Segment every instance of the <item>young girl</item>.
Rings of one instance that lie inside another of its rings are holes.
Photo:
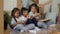
[[[36,19],[38,22],[37,24],[37,22],[35,23],[38,27],[47,28],[46,24],[44,22],[40,22],[38,20],[40,19],[40,15],[38,6],[36,4],[32,4],[29,8],[29,12],[30,10],[29,15],[31,18],[31,19],[36,18]]]
[[[38,20],[40,16],[39,9],[37,5],[36,4],[32,4],[31,6],[30,4],[29,11],[29,16],[34,17]]]
[[[21,31],[19,30],[28,31],[28,28],[24,26],[24,23],[26,22],[22,22],[21,18],[20,11],[18,8],[14,8],[12,11],[12,15],[11,13],[12,18],[11,23],[11,27],[16,30],[18,30]]]

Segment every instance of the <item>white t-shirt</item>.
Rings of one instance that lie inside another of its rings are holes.
[[[16,24],[16,21],[14,19],[14,17],[13,19],[12,17],[11,24]],[[21,23],[21,18],[19,17],[20,18],[15,18],[19,23],[20,21]]]
[[[25,22],[27,19],[23,16],[20,17],[15,19],[20,23]],[[16,29],[16,28],[18,29],[25,26],[22,24],[18,24],[12,29]],[[14,18],[12,18],[11,23],[12,24],[16,24],[16,20],[15,22]]]
[[[21,17],[21,21],[26,21],[28,19],[26,17],[22,16]]]
[[[35,16],[35,14],[31,11],[30,13],[29,11],[29,16]]]
[[[34,17],[36,15],[31,11],[29,14],[29,16],[33,16]],[[35,17],[38,21],[40,17],[40,16],[37,16]]]
[[[19,22],[26,21],[27,21],[27,18],[23,16],[20,17],[15,19]],[[14,18],[12,18],[11,23],[12,24],[16,24],[16,20],[15,22]]]

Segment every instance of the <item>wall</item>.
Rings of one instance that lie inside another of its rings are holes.
[[[58,0],[58,3],[60,3],[60,0]]]
[[[4,10],[6,11],[10,11],[14,8],[17,7],[17,0],[4,0]]]
[[[17,7],[17,0],[4,0],[4,4],[3,2],[4,6],[4,11],[7,11],[10,16],[11,14],[11,12],[13,8]]]

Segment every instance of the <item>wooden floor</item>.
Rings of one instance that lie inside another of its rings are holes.
[[[4,34],[10,34],[10,29],[9,31],[8,29],[4,31]]]

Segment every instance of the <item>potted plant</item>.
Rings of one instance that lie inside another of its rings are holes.
[[[10,17],[6,11],[4,13],[4,30],[8,29],[7,28],[7,25],[10,24],[11,17]]]

